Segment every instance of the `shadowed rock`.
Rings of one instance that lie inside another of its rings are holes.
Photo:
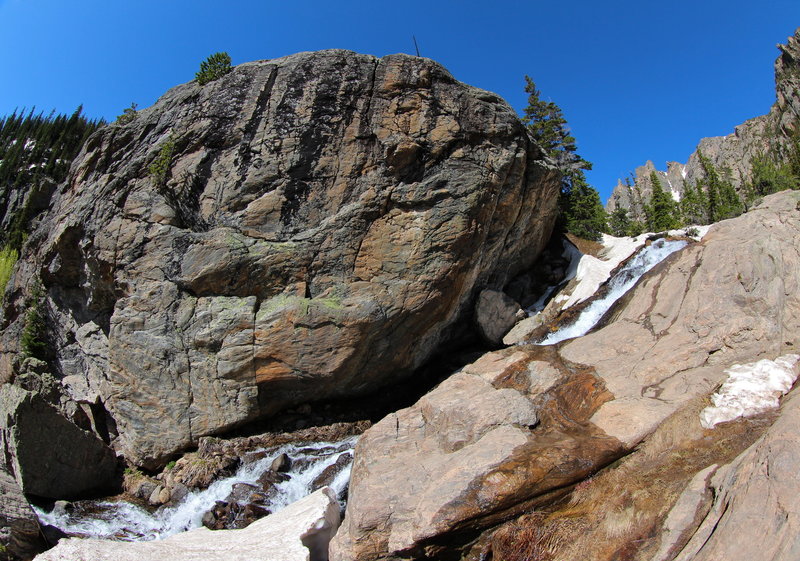
[[[0,388],[0,445],[4,451],[4,458],[7,469],[13,473],[23,492],[40,497],[53,498],[68,498],[114,490],[119,487],[116,458],[112,450],[93,434],[83,430],[71,423],[36,393],[26,391],[14,385],[6,384]]]

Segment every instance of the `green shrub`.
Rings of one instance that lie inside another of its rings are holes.
[[[170,137],[161,148],[159,154],[147,169],[156,186],[162,186],[166,181],[167,174],[170,170],[173,154],[174,156],[175,144],[174,139]]]
[[[0,291],[4,292],[12,273],[13,268],[18,258],[18,254],[17,250],[7,245],[0,249]]]
[[[21,338],[21,347],[22,351],[25,356],[45,360],[47,352],[46,333],[46,324],[44,304],[45,299],[43,290],[40,284],[36,283],[32,291],[25,324]]]
[[[125,109],[121,115],[117,116],[116,121],[117,124],[124,125],[129,123],[135,120],[137,115],[137,103],[131,103],[131,106]]]
[[[196,74],[196,78],[199,84],[203,85],[211,81],[218,79],[228,73],[231,69],[231,57],[225,52],[218,52],[210,56],[200,64],[200,69]]]

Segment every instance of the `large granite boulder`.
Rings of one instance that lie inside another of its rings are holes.
[[[488,354],[449,378],[410,408],[389,416],[364,433],[356,448],[347,512],[341,530],[332,543],[331,554],[334,561],[364,561],[430,557],[515,514],[551,502],[572,485],[635,448],[669,416],[711,393],[726,377],[725,369],[735,364],[784,355],[800,347],[800,192],[790,191],[766,197],[762,205],[741,217],[715,225],[701,242],[687,247],[648,273],[626,297],[604,327],[588,335],[553,347],[518,346]]]
[[[359,395],[411,374],[450,334],[449,328],[469,315],[479,290],[499,287],[532,263],[551,234],[560,175],[533,142],[512,109],[496,95],[459,83],[441,66],[426,59],[398,54],[381,58],[334,50],[245,64],[204,87],[194,82],[174,88],[125,126],[111,124],[91,137],[17,268],[5,317],[0,365],[9,368],[23,320],[23,298],[30,278],[40,277],[45,289],[56,367],[72,399],[105,408],[120,436],[113,444],[135,463],[153,468],[198,439],[307,400]]]
[[[4,453],[0,465],[12,473],[24,493],[40,497],[57,499],[72,498],[111,491],[119,488],[119,477],[115,453],[92,433],[81,429],[72,423],[37,393],[27,391],[15,385],[6,384],[0,387],[0,449]]]
[[[164,559],[175,561],[206,561],[212,559],[224,559],[228,561],[313,561],[326,559],[326,548],[340,521],[339,506],[334,493],[330,488],[325,487],[275,513],[254,522],[244,529],[211,531],[205,527],[174,535],[161,540],[146,542],[126,542],[107,540],[73,538],[61,540],[56,547],[36,557],[37,561],[73,561],[77,559],[100,561],[134,561]]]

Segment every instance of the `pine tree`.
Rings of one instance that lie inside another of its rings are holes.
[[[776,162],[772,155],[765,153],[761,153],[754,156],[751,161],[752,176],[751,180],[747,185],[748,194],[746,198],[748,201],[759,196],[765,196],[783,190],[796,188],[798,179],[792,171],[792,167],[791,160],[785,164],[780,164]]]
[[[562,184],[559,199],[559,208],[560,212],[559,225],[574,234],[588,239],[599,240],[602,232],[606,230],[606,217],[597,192],[586,181],[584,171],[591,169],[591,163],[578,156],[575,139],[570,133],[561,109],[553,102],[542,100],[540,92],[531,78],[525,75],[525,92],[529,94],[527,106],[524,110],[523,121],[531,135],[544,150],[547,156],[554,160],[562,173]]]
[[[705,194],[699,185],[686,182],[680,203],[680,207],[682,218],[684,224],[695,224],[697,225],[706,224],[706,210],[707,204],[705,200]]]
[[[632,222],[628,214],[628,209],[623,207],[616,207],[609,217],[608,223],[611,234],[618,237],[628,236],[631,229]]]
[[[562,194],[564,199],[562,205],[567,231],[585,239],[596,241],[600,240],[603,232],[608,230],[605,211],[600,201],[598,192],[589,185],[582,179],[574,179],[570,191]]]
[[[211,81],[218,79],[228,73],[231,69],[231,58],[227,52],[219,52],[211,55],[201,63],[199,71],[196,74],[196,78],[199,84],[203,85]]]
[[[698,154],[705,177],[698,185],[704,186],[706,193],[706,211],[707,223],[712,223],[737,216],[743,212],[744,207],[740,198],[732,184],[727,178],[723,179],[711,162],[699,149]]]
[[[656,173],[652,172],[650,176],[653,189],[650,202],[645,208],[648,230],[656,232],[677,228],[680,224],[677,218],[677,206],[672,196],[664,191]]]

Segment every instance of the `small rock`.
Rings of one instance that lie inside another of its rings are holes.
[[[292,464],[292,460],[286,453],[282,453],[273,461],[269,469],[274,472],[288,472],[291,468]]]
[[[187,486],[181,483],[177,483],[172,487],[170,501],[172,504],[176,504],[180,502],[189,494],[189,490]]]
[[[159,506],[164,503],[161,500],[162,492],[164,489],[162,486],[158,485],[153,491],[147,499],[149,504],[153,506]]]
[[[329,486],[340,472],[351,462],[353,457],[351,453],[341,454],[334,464],[328,466],[312,481],[311,486],[312,490],[315,490],[324,486]]]
[[[489,343],[495,346],[500,345],[503,337],[515,324],[517,311],[521,308],[518,304],[502,291],[487,289],[480,293],[475,309],[475,320],[481,336]]]
[[[245,483],[238,483],[233,485],[232,489],[225,501],[234,502],[245,502],[249,501],[253,493],[259,489],[257,486]]]
[[[259,477],[257,481],[262,490],[269,496],[275,495],[275,485],[289,479],[289,476],[283,473],[274,472],[270,470],[267,470]]]

